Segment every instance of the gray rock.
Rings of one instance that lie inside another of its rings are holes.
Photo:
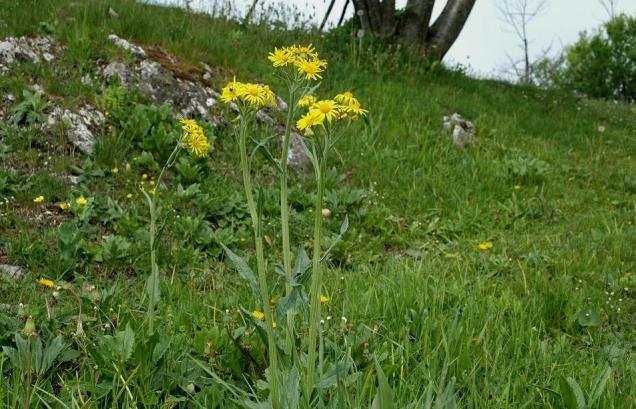
[[[142,47],[140,47],[131,43],[126,40],[121,38],[115,34],[108,35],[109,40],[113,42],[118,46],[124,49],[129,51],[137,57],[144,58],[146,57],[146,54]]]
[[[103,77],[109,82],[113,82],[118,77],[122,84],[127,85],[130,77],[130,73],[126,65],[120,62],[110,62],[107,66],[103,68],[102,73]]]
[[[290,141],[288,153],[287,157],[288,163],[291,168],[298,173],[304,173],[308,171],[311,167],[311,163],[309,159],[305,153],[305,143],[302,136],[293,131],[290,137]]]
[[[73,112],[56,106],[51,114],[51,120],[55,124],[59,119],[68,125],[67,137],[72,144],[86,154],[92,154],[96,140],[93,130],[101,125],[105,122],[105,118],[101,112],[88,104],[80,108],[78,112]]]
[[[0,264],[0,273],[6,277],[10,279],[12,279],[16,280],[21,278],[24,274],[24,270],[20,266],[5,264]]]
[[[463,116],[458,113],[453,113],[452,115],[443,117],[443,129],[450,132],[455,145],[462,148],[473,142],[475,135],[475,129],[474,124],[470,121],[466,120]]]

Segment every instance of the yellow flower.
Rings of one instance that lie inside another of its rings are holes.
[[[133,194],[131,193],[129,193],[125,196],[129,199],[132,199],[133,198]]]
[[[311,127],[322,124],[324,119],[314,111],[310,111],[299,119],[296,124],[296,126],[300,131],[304,131],[306,132],[311,129]]]
[[[148,179],[148,174],[144,174],[146,173],[142,174],[142,178],[140,179],[144,180]]]
[[[489,241],[485,242],[483,242],[478,245],[479,249],[485,251],[489,250],[493,248],[493,243]]]
[[[322,123],[325,119],[329,122],[340,117],[340,113],[339,111],[340,107],[335,101],[331,100],[322,100],[317,102],[311,106],[310,112],[313,112],[320,117]]]
[[[56,285],[55,284],[54,281],[48,279],[42,278],[40,278],[37,283],[45,287],[52,288]]]
[[[70,208],[70,204],[67,202],[62,202],[59,204],[59,208],[63,210],[68,210]]]
[[[314,59],[310,60],[303,58],[299,58],[294,62],[300,74],[305,76],[306,80],[307,79],[315,80],[323,78],[319,73],[325,70],[327,63],[325,60]]]
[[[221,100],[226,103],[232,102],[238,100],[243,93],[244,88],[244,84],[237,82],[234,78],[234,80],[228,83],[222,90]]]
[[[276,97],[274,93],[269,87],[268,85],[263,85],[263,91],[265,95],[267,103],[274,107],[277,107],[277,102]]]
[[[293,46],[288,49],[291,54],[298,57],[303,58],[311,57],[313,59],[318,59],[318,54],[312,44],[307,45],[309,46]]]
[[[265,106],[269,100],[269,96],[266,94],[265,90],[261,85],[248,83],[244,87],[243,93],[241,96],[241,98],[251,105],[258,107]]]
[[[33,202],[39,204],[44,202],[44,196],[40,195],[33,199]]]
[[[521,190],[522,186],[520,185],[514,185],[514,190]]]
[[[156,194],[156,190],[157,189],[153,188],[149,190],[149,194],[154,195]]]
[[[328,296],[324,295],[320,295],[320,302],[324,304],[329,302],[330,300],[330,298]]]
[[[80,206],[84,206],[88,203],[87,199],[82,196],[80,196],[75,200],[76,204]]]
[[[286,47],[281,49],[275,48],[273,53],[269,52],[268,59],[273,63],[273,67],[282,67],[288,64],[293,62],[294,58],[294,54],[290,50],[290,49]]]
[[[184,132],[181,141],[182,146],[186,149],[193,155],[200,157],[204,157],[208,155],[209,148],[209,144],[202,127],[193,120],[187,119],[181,119],[182,128]],[[151,181],[150,185],[154,185],[154,181]]]
[[[111,169],[112,174],[117,174],[119,173],[119,169],[116,167],[115,167]]]
[[[252,313],[253,317],[254,317],[259,320],[263,321],[265,320],[265,316],[264,312],[258,310],[254,310]]]
[[[360,104],[358,100],[354,98],[352,98],[349,103],[349,104],[345,106],[345,112],[354,114],[352,118],[352,119],[357,120],[359,115],[360,116],[365,116],[367,115],[369,111],[365,109],[361,108]]]
[[[336,95],[334,98],[335,101],[340,103],[344,105],[349,105],[355,99],[352,93],[348,91],[344,92],[344,93]]]
[[[297,105],[300,107],[308,107],[316,103],[317,100],[315,96],[309,95],[305,95],[298,101]]]

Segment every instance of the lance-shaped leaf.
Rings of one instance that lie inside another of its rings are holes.
[[[245,261],[239,256],[233,252],[227,247],[224,244],[220,243],[226,253],[241,277],[247,281],[255,295],[259,297],[260,290],[256,276],[253,271]]]
[[[339,234],[322,256],[321,261],[324,261],[335,246],[342,238],[348,229],[349,226],[348,215],[346,215],[344,220],[342,224],[341,225]]]

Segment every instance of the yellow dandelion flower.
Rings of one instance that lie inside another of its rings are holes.
[[[324,118],[313,111],[310,111],[299,119],[296,124],[296,127],[301,131],[306,131],[310,129],[314,126],[322,124],[324,120]]]
[[[305,95],[298,101],[297,105],[300,107],[308,107],[316,103],[317,100],[315,96],[309,95]]]
[[[82,196],[80,196],[75,200],[76,204],[80,206],[84,206],[88,203],[87,199]]]
[[[222,89],[221,100],[226,103],[229,103],[238,100],[243,93],[244,84],[237,82],[234,78],[234,80],[230,82]]]
[[[38,280],[38,284],[39,284],[42,286],[49,288],[53,288],[55,285],[54,281],[53,281],[49,279],[41,278]]]
[[[281,49],[275,48],[273,53],[269,52],[268,58],[272,63],[274,67],[282,67],[288,65],[289,63],[293,63],[294,59],[294,54],[290,50],[290,49],[285,47]]]
[[[129,193],[125,196],[129,199],[132,199],[133,198],[133,194],[131,193]]]
[[[489,250],[493,248],[493,243],[489,241],[485,242],[483,242],[478,245],[479,249],[483,251],[485,251]]]
[[[324,60],[299,58],[294,63],[298,70],[299,74],[304,75],[306,79],[317,80],[323,78],[319,73],[324,71],[328,63]]]
[[[119,173],[119,169],[116,167],[115,167],[111,169],[111,173],[113,174],[117,174]]]
[[[326,119],[329,123],[330,122],[340,117],[341,106],[337,104],[332,100],[321,100],[312,105],[309,112],[313,112],[321,118],[321,122]]]
[[[264,312],[257,310],[255,310],[252,312],[252,316],[259,320],[263,321],[265,320],[265,316]]]
[[[59,208],[63,210],[68,210],[70,208],[70,204],[67,202],[62,202],[59,204]]]
[[[36,197],[33,200],[33,202],[39,204],[44,202],[44,196],[41,195]]]
[[[329,297],[325,295],[320,295],[320,302],[324,304],[329,302],[330,301],[330,297]]]

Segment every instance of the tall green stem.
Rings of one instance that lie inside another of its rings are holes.
[[[315,171],[317,183],[317,189],[314,212],[314,237],[312,275],[310,291],[310,322],[308,346],[307,375],[305,389],[305,396],[307,404],[310,404],[311,396],[315,379],[316,360],[317,350],[317,336],[320,319],[320,310],[321,308],[320,297],[322,282],[321,257],[321,252],[322,203],[324,191],[324,182],[323,177],[326,158],[326,149],[320,157],[316,148],[317,142],[315,138],[313,141],[313,153],[317,167]],[[328,146],[328,141],[325,141],[325,146]]]
[[[270,387],[272,399],[272,405],[274,409],[280,409],[278,387],[278,369],[277,348],[273,330],[274,322],[270,305],[270,299],[266,273],[266,266],[265,262],[260,218],[253,195],[253,190],[251,181],[250,166],[247,154],[246,142],[249,119],[244,117],[241,122],[239,139],[241,164],[244,188],[246,195],[254,233],[257,259],[257,269],[261,298],[262,306],[265,316],[265,324],[268,341],[268,348],[270,364]]]
[[[157,210],[155,200],[151,197],[149,193],[145,193],[149,208],[150,214],[150,229],[149,233],[151,266],[151,274],[147,282],[148,300],[148,306],[147,315],[150,335],[154,332],[154,321],[156,304],[158,303],[160,294],[160,281],[159,270],[156,258],[155,242],[156,236],[156,232]],[[155,199],[157,190],[160,188],[160,183],[165,171],[174,161],[182,145],[178,142],[173,150],[161,171],[157,180],[155,190]]]

